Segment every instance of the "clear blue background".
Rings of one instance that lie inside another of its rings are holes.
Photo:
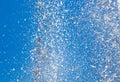
[[[29,22],[30,16],[30,8],[29,4],[30,2],[23,0],[0,0],[0,82],[16,82],[16,79],[19,78],[23,79],[22,78],[21,76],[24,76],[24,74],[22,70],[21,71],[21,67],[26,64],[26,58],[27,58],[29,54],[28,53],[28,42],[29,44],[28,38],[30,33],[28,33],[28,28],[30,28],[30,21]]]

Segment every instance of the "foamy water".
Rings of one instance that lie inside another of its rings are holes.
[[[34,48],[31,51],[31,61],[33,65],[31,72],[34,82],[119,82],[120,80],[120,31],[120,25],[119,9],[120,1],[104,0],[98,0],[82,1],[78,0],[76,1],[70,0],[72,1],[63,0],[59,1],[55,0],[47,0],[45,1],[41,0],[37,0],[35,6],[34,19],[35,19],[34,23],[33,28],[35,28],[35,31],[33,35],[34,39],[32,39],[32,43],[34,44]]]

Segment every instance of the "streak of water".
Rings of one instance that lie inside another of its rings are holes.
[[[119,62],[120,56],[120,38],[119,40],[120,34],[120,19],[118,9],[119,11],[119,0],[118,1],[112,0],[92,0],[88,1],[82,0],[84,1],[78,0],[74,1],[74,0],[69,1],[65,0],[64,1],[50,0],[37,0],[36,3],[35,7],[36,11],[35,16],[37,27],[37,31],[35,31],[33,43],[35,43],[35,47],[31,52],[31,57],[33,64],[33,69],[32,71],[34,79],[35,82],[116,82],[120,81],[120,69],[119,71],[120,64],[120,60]]]

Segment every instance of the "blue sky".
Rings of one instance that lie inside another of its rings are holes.
[[[24,75],[23,70],[22,72],[21,67],[25,67],[24,65],[27,63],[26,58],[27,58],[29,54],[28,48],[29,48],[28,44],[29,44],[30,33],[28,31],[30,27],[30,25],[27,25],[31,22],[29,21],[30,15],[29,2],[28,2],[24,0],[0,0],[0,82],[17,82],[15,81],[17,78],[21,78],[21,75],[25,76]]]

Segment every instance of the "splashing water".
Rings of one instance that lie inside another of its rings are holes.
[[[83,0],[84,1],[78,0],[69,0],[71,1],[63,0],[45,0],[47,1],[41,0],[37,0],[35,4],[35,17],[34,15],[35,22],[34,20],[35,33],[33,34],[34,38],[32,42],[34,45],[34,49],[31,50],[31,60],[33,64],[32,71],[31,70],[33,79],[34,78],[32,82],[83,82],[119,82],[120,80],[120,46],[120,16],[119,18],[120,1],[112,0],[91,0],[87,1]]]

